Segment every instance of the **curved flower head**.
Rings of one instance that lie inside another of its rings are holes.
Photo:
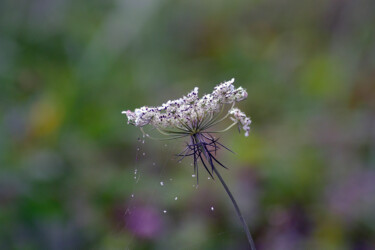
[[[231,120],[238,124],[239,126],[242,125],[242,127],[245,132],[245,136],[248,136],[249,134],[250,126],[251,122],[250,118],[247,117],[246,114],[237,108],[233,108],[229,110],[229,114],[231,114],[232,115]]]
[[[235,107],[236,103],[247,98],[247,91],[241,87],[235,88],[233,84],[235,78],[217,85],[211,94],[207,94],[200,98],[198,96],[198,89],[197,87],[187,95],[175,100],[170,100],[158,107],[142,107],[137,109],[133,112],[128,110],[122,112],[128,117],[128,123],[139,127],[146,137],[153,138],[144,132],[143,127],[149,125],[153,127],[162,134],[169,137],[163,139],[173,139],[177,138],[190,137],[190,142],[188,142],[185,149],[177,155],[181,157],[180,161],[187,156],[193,157],[194,161],[194,172],[196,176],[198,185],[198,162],[200,162],[210,176],[214,179],[214,174],[218,177],[232,201],[246,233],[251,249],[255,249],[254,243],[236,202],[216,167],[217,165],[226,168],[216,157],[216,152],[221,148],[231,151],[210,134],[224,132],[236,125],[245,131],[245,136],[249,135],[251,120],[242,111]],[[225,129],[218,131],[210,131],[211,128],[229,118],[234,122]],[[232,105],[225,114],[224,110],[226,105]]]
[[[247,91],[241,87],[235,88],[233,84],[234,78],[229,81],[224,82],[216,86],[211,94],[206,94],[200,99],[198,95],[198,86],[187,95],[175,100],[170,100],[158,107],[149,107],[145,106],[137,109],[133,112],[128,110],[121,112],[128,117],[128,123],[142,128],[147,125],[151,125],[160,132],[166,135],[183,135],[183,133],[190,135],[206,131],[213,126],[224,120],[229,116],[234,123],[229,128],[236,124],[242,127],[245,132],[245,136],[248,136],[251,120],[242,112],[238,108],[234,108],[236,103],[247,98]],[[232,105],[225,116],[220,119],[222,113],[226,104]],[[218,132],[222,132],[227,130],[223,130]]]

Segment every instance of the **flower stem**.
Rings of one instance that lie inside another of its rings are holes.
[[[246,234],[248,241],[250,245],[250,249],[252,250],[256,250],[255,245],[249,230],[247,225],[238,206],[236,201],[230,191],[224,180],[219,172],[216,168],[217,167],[213,167],[213,170],[216,175],[217,175],[225,190],[230,198],[238,216],[242,224],[244,230]]]
[[[256,250],[255,245],[249,230],[246,222],[243,217],[241,212],[236,201],[225,182],[221,175],[214,165],[212,158],[217,162],[224,167],[224,166],[213,157],[204,144],[204,139],[200,139],[198,135],[196,134],[197,135],[193,135],[193,140],[195,140],[197,144],[201,143],[200,147],[203,152],[207,162],[211,165],[212,170],[216,175],[219,179],[224,188],[231,200],[237,214],[242,224],[244,230],[246,234],[250,247],[251,250]],[[201,159],[201,160],[204,165],[204,162],[202,158]]]

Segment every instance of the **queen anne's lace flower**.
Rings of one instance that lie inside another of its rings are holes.
[[[159,130],[170,130],[176,129],[186,131],[192,134],[203,131],[216,124],[218,119],[217,114],[223,109],[225,104],[232,104],[232,108],[228,112],[225,118],[231,115],[231,120],[237,124],[241,124],[245,132],[245,136],[248,136],[251,120],[242,112],[237,108],[233,108],[236,103],[247,98],[247,91],[241,87],[237,88],[233,87],[234,78],[229,81],[224,82],[215,87],[211,94],[207,94],[200,98],[198,96],[198,87],[185,96],[175,100],[171,100],[157,107],[149,107],[145,106],[137,109],[133,112],[128,110],[121,112],[128,117],[128,123],[140,127],[147,125],[151,125]]]
[[[216,152],[222,148],[231,151],[217,140],[211,133],[215,133],[224,132],[236,125],[245,131],[245,136],[249,135],[251,120],[243,112],[234,106],[238,102],[247,98],[247,91],[241,87],[237,88],[233,86],[234,79],[217,85],[211,94],[207,94],[200,98],[198,96],[198,89],[197,87],[187,95],[175,100],[171,100],[157,107],[142,107],[137,109],[133,112],[128,110],[122,112],[128,117],[128,123],[139,127],[146,137],[153,138],[144,132],[143,127],[147,125],[151,125],[160,133],[169,137],[160,139],[172,139],[186,137],[190,137],[190,141],[187,142],[186,147],[181,153],[177,154],[182,160],[186,157],[192,157],[194,161],[194,178],[196,175],[198,187],[198,162],[200,162],[213,180],[215,174],[222,183],[234,206],[237,214],[244,228],[250,245],[250,249],[255,250],[255,246],[249,231],[236,202],[220,174],[217,168],[218,164],[222,167],[226,168],[217,158]],[[210,129],[228,118],[234,122],[224,130],[216,131],[210,131]],[[226,115],[224,112],[226,105],[231,105],[227,110]]]

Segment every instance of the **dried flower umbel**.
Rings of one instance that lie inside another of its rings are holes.
[[[198,170],[198,163],[201,162],[203,166],[210,176],[214,179],[214,174],[218,177],[230,198],[240,219],[246,233],[251,249],[255,249],[254,243],[251,236],[245,221],[233,196],[216,167],[217,164],[226,168],[216,157],[216,152],[221,148],[231,151],[217,140],[212,134],[224,132],[237,125],[239,130],[243,129],[246,137],[249,134],[251,121],[241,110],[235,107],[236,103],[247,98],[247,91],[241,87],[237,88],[233,86],[234,79],[217,85],[211,94],[207,94],[200,98],[198,96],[198,89],[197,87],[186,96],[176,100],[171,100],[158,107],[149,107],[145,106],[133,111],[123,111],[122,113],[127,115],[128,123],[139,127],[144,135],[153,139],[167,140],[190,137],[185,149],[178,155],[182,159],[188,156],[192,156],[194,161],[194,171],[197,178],[197,184],[199,179]],[[163,138],[155,138],[146,133],[142,128],[147,125],[150,125],[165,137]],[[213,131],[213,127],[227,120],[228,117],[233,123],[223,130]]]

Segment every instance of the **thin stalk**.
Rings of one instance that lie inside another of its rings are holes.
[[[247,225],[238,206],[236,201],[230,191],[224,180],[217,169],[214,167],[212,168],[214,172],[218,177],[224,188],[230,198],[238,216],[242,224],[244,230],[246,234],[248,241],[250,245],[250,249],[252,250],[256,250],[255,245],[249,230]]]
[[[236,201],[225,182],[221,175],[214,165],[212,160],[212,156],[208,151],[207,153],[207,148],[203,145],[205,140],[201,139],[200,139],[198,135],[194,135],[193,137],[195,140],[197,144],[202,143],[201,147],[207,162],[211,165],[212,171],[216,174],[228,195],[231,200],[231,201],[240,220],[247,237],[250,247],[251,250],[256,250],[255,245],[249,230],[246,222],[243,217],[241,212]],[[200,154],[199,155],[201,158],[202,163],[205,165],[203,160]],[[214,158],[216,162],[223,166],[223,165]]]
[[[231,124],[231,125],[224,129],[219,131],[205,131],[205,133],[222,133],[227,131],[233,127],[235,125],[239,123],[235,122]]]

